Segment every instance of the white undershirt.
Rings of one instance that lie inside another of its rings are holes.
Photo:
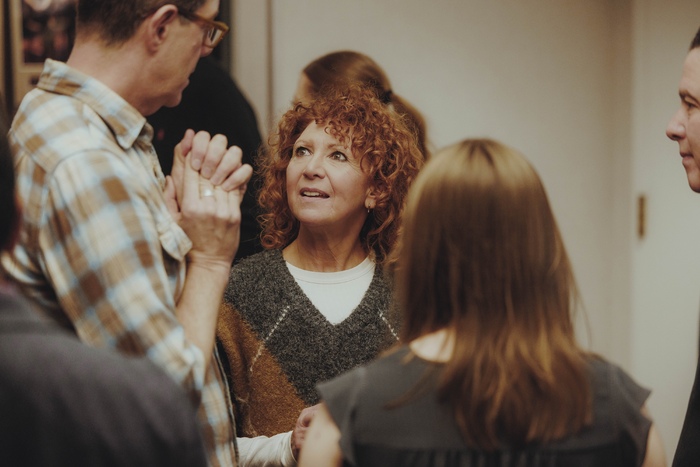
[[[345,320],[360,303],[372,280],[375,269],[375,262],[368,257],[361,263],[350,269],[337,272],[319,272],[304,270],[296,267],[287,262],[287,267],[297,283],[312,303],[325,317],[331,324],[337,324]]]

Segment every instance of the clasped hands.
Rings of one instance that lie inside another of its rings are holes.
[[[222,135],[210,136],[208,132],[201,131],[195,134],[193,130],[187,130],[184,137],[175,149],[172,174],[167,177],[164,194],[169,211],[191,240],[193,245],[187,260],[209,267],[230,267],[240,242],[241,202],[252,173],[252,166],[242,163],[242,151],[236,146],[227,147],[227,138]]]

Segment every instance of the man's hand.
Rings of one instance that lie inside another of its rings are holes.
[[[309,426],[313,417],[321,404],[318,404],[313,406],[303,409],[299,416],[292,432],[291,440],[293,456],[298,460],[299,452],[304,442],[307,432]]]
[[[227,140],[224,135],[216,135],[212,138],[207,132],[202,131],[195,134],[193,130],[187,130],[181,142],[175,147],[172,174],[166,178],[166,184],[164,195],[169,211],[180,225],[182,218],[181,210],[184,197],[185,169],[200,173],[200,186],[215,187],[226,192],[237,191],[240,199],[242,199],[252,172],[252,167],[242,164],[242,151],[236,146],[226,148]],[[241,202],[237,202],[235,207],[239,208]]]
[[[207,267],[225,265],[229,268],[237,250],[240,239],[240,222],[241,218],[240,203],[245,192],[247,182],[252,174],[252,167],[246,164],[241,165],[240,152],[233,151],[233,165],[238,168],[228,177],[238,189],[227,191],[203,177],[192,166],[190,162],[191,155],[187,156],[179,168],[180,172],[167,179],[164,193],[170,212],[194,244],[188,256],[188,261]],[[179,176],[180,182],[176,182]]]
[[[235,146],[227,147],[227,137],[219,134],[212,137],[207,131],[201,131],[195,134],[193,130],[187,130],[181,142],[175,147],[172,174],[177,188],[181,179],[186,157],[191,154],[190,164],[191,168],[197,171],[214,185],[220,187],[226,191],[240,188],[240,180],[233,175],[241,165],[242,155],[241,149]]]
[[[243,163],[241,151],[236,148],[226,149],[226,137],[209,138],[208,133],[201,132],[196,135],[189,129],[183,140],[176,148],[172,176],[167,177],[164,197],[170,213],[192,242],[192,247],[187,255],[187,269],[184,287],[176,305],[176,315],[183,327],[188,339],[202,350],[205,362],[209,362],[214,348],[216,323],[222,295],[228,282],[230,267],[239,246],[241,217],[240,204],[253,168]],[[225,178],[218,174],[218,169],[208,178],[203,176],[192,161],[199,145],[207,160],[210,156],[219,160],[218,166],[226,174]],[[218,186],[212,180],[224,180]]]

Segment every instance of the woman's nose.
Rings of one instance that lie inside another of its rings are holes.
[[[304,168],[304,175],[310,178],[317,176],[322,177],[325,173],[323,165],[323,157],[315,154],[308,158],[306,166]]]

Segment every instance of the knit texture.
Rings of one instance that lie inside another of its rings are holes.
[[[303,408],[320,402],[315,387],[319,382],[331,379],[358,365],[371,361],[381,352],[397,341],[398,315],[391,305],[391,292],[378,267],[361,302],[348,318],[336,325],[331,324],[312,304],[290,274],[280,250],[271,250],[259,253],[243,260],[233,268],[220,312],[217,334],[235,406],[239,436],[268,436],[291,430]]]

